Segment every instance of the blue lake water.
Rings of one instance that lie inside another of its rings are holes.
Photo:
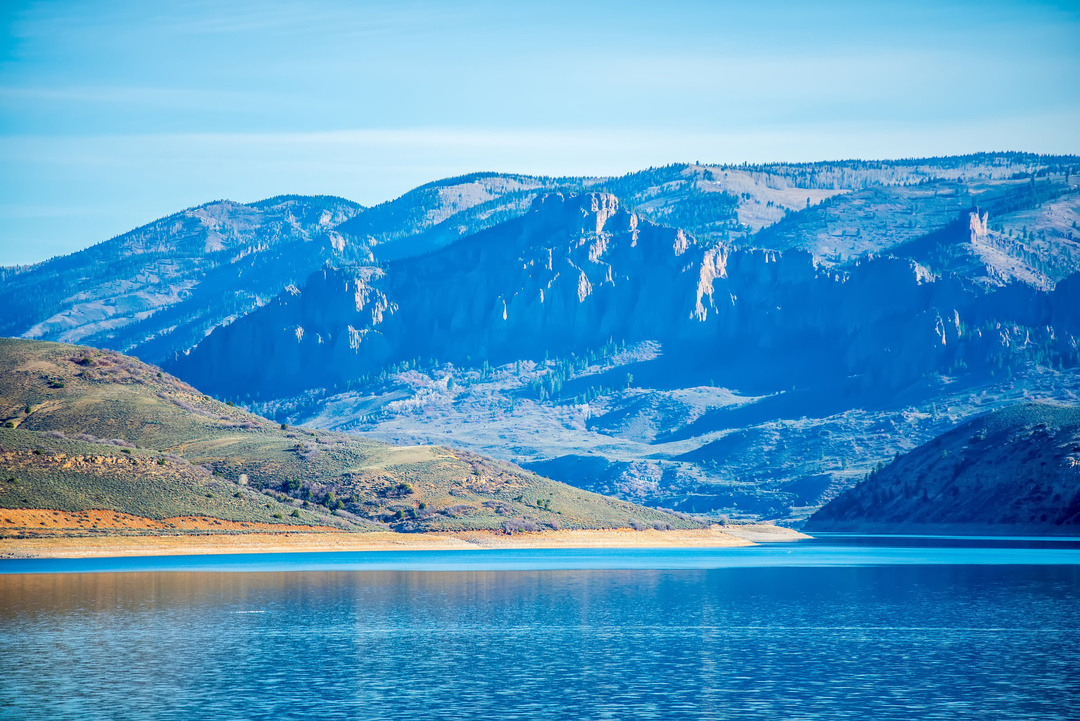
[[[799,543],[710,550],[505,551],[297,554],[62,561],[0,561],[0,719],[1041,719],[1077,719],[1080,707],[1080,539],[1034,539],[829,536]]]

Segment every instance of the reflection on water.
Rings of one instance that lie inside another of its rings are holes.
[[[0,575],[0,719],[234,719],[461,719],[466,718],[559,719],[909,719],[1073,718],[1080,705],[1080,565],[943,565],[863,567],[769,567],[673,570],[381,571],[257,573],[197,572]]]
[[[162,571],[215,571],[232,572],[386,570],[430,571],[485,570],[658,569],[706,569],[792,566],[929,565],[1011,564],[1080,565],[1080,538],[970,538],[918,536],[861,536],[842,534],[824,536],[792,543],[766,544],[753,547],[642,549],[488,549],[484,550],[333,552],[26,560],[0,560],[0,574]]]

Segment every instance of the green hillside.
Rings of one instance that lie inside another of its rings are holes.
[[[482,456],[435,446],[396,447],[343,434],[285,427],[212,399],[164,372],[118,353],[71,345],[0,338],[0,509],[109,510],[156,520],[195,515],[235,522],[328,526],[357,531],[390,529],[401,531],[492,529],[510,532],[545,528],[694,527],[698,523],[664,512],[589,493]]]
[[[1075,534],[1080,525],[1080,408],[1046,403],[1022,403],[975,418],[896,459],[823,507],[804,526],[811,531],[1037,533]]]

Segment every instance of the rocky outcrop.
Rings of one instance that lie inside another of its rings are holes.
[[[465,363],[471,358],[505,359],[542,354],[548,350],[583,348],[616,337],[656,334],[676,320],[689,318],[693,300],[689,293],[671,291],[695,282],[702,250],[684,232],[652,224],[621,208],[615,196],[602,193],[555,193],[538,198],[528,214],[427,255],[391,262],[383,270],[358,277],[355,270],[327,268],[311,277],[300,296],[285,294],[250,316],[212,334],[190,357],[179,359],[174,368],[217,389],[262,378],[255,387],[276,392],[351,378],[389,361],[432,356]],[[255,363],[252,353],[273,363]],[[257,365],[278,379],[265,378]]]
[[[270,397],[341,383],[403,360],[433,358],[466,364],[579,353],[614,339],[630,341],[657,340],[672,351],[670,372],[698,371],[736,387],[774,391],[796,384],[822,387],[857,379],[864,390],[894,390],[958,365],[984,364],[1015,340],[1019,328],[1036,329],[1031,343],[1048,343],[1064,354],[1076,352],[1077,311],[1064,300],[1028,287],[1008,287],[989,295],[955,280],[937,278],[916,260],[903,257],[869,257],[842,269],[821,266],[808,252],[741,249],[700,243],[683,231],[656,225],[623,208],[611,194],[559,192],[538,197],[528,213],[429,254],[383,264],[379,269],[325,268],[311,277],[298,296],[289,291],[249,316],[214,332],[190,355],[173,365],[178,374],[218,394],[240,387]],[[1064,283],[1060,295],[1071,294],[1072,284]]]

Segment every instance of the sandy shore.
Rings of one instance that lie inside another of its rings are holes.
[[[353,533],[331,532],[288,532],[155,536],[67,537],[7,539],[0,540],[0,558],[69,558],[254,553],[349,551],[580,548],[698,548],[747,546],[762,541],[790,541],[806,537],[796,532],[771,526],[714,527],[707,529],[661,531],[653,530],[564,530],[509,535],[482,531],[411,534],[387,532]]]
[[[29,532],[32,536],[58,536],[85,535],[89,532],[128,531],[176,532],[195,531],[218,533],[237,531],[249,532],[258,531],[272,532],[338,530],[330,527],[319,526],[229,521],[202,516],[189,516],[160,519],[153,519],[107,510],[91,510],[72,512],[44,509],[0,509],[0,530],[9,533]]]

